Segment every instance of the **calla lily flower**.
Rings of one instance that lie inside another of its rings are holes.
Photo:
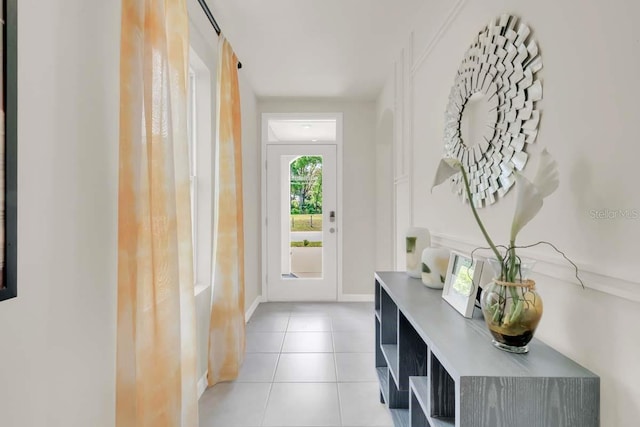
[[[520,230],[534,218],[543,206],[543,199],[553,193],[559,186],[557,163],[545,148],[541,154],[537,172],[532,182],[519,173],[515,173],[515,179],[517,190],[516,208],[511,230],[510,243],[504,254],[500,252],[492,240],[483,224],[473,203],[469,202],[470,207],[476,221],[482,233],[494,254],[501,270],[497,276],[499,280],[515,283],[521,282],[521,261],[516,254],[515,239]],[[505,313],[504,308],[497,303],[489,308],[485,316],[489,315],[492,322],[506,326],[518,322],[526,309],[525,304],[529,304],[524,296],[527,291],[519,290],[514,286],[508,286],[508,295],[502,295],[501,299],[510,298],[513,302],[510,313]],[[472,200],[468,176],[462,165],[457,159],[445,158],[440,161],[431,190],[446,181],[457,173],[461,172],[468,200]],[[576,265],[560,252],[576,269],[576,276],[581,283]],[[550,244],[557,251],[556,247]]]
[[[533,182],[530,181],[522,175],[516,173],[516,187],[518,192],[515,212],[511,230],[511,241],[514,242],[519,231],[529,222],[534,218],[543,206],[543,199],[554,192],[558,188],[559,180],[556,162],[545,148],[541,154],[539,166]]]
[[[462,164],[458,160],[454,158],[444,158],[441,159],[437,169],[433,184],[431,188],[431,193],[433,190],[433,188],[441,184],[446,181],[450,178],[457,173],[461,171]]]
[[[515,174],[517,193],[516,207],[511,231],[510,248],[511,256],[515,262],[515,239],[520,230],[535,217],[542,207],[544,198],[551,194],[557,189],[559,184],[557,164],[545,148],[541,154],[537,172],[532,182],[519,173]],[[458,172],[462,172],[468,197],[471,201],[471,196],[467,177],[461,163],[456,158],[442,158],[439,163],[431,190],[446,181]],[[502,263],[503,258],[487,232],[478,214],[474,205],[470,203],[471,210],[485,238],[499,261]]]

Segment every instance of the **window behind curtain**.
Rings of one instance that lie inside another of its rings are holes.
[[[189,70],[188,89],[188,102],[187,115],[189,159],[190,190],[191,202],[192,243],[193,249],[193,271],[194,283],[197,283],[197,190],[197,182],[196,157],[197,153],[196,128],[196,75],[194,70],[190,66]]]

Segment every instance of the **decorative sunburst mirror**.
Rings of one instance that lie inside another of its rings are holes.
[[[481,207],[494,203],[498,197],[504,196],[515,183],[514,171],[522,171],[528,160],[527,145],[536,141],[540,119],[540,112],[537,105],[542,98],[542,84],[535,74],[542,68],[542,61],[537,44],[528,26],[514,16],[504,15],[492,21],[480,32],[466,52],[455,78],[445,116],[445,156],[457,158],[462,164],[468,174],[474,206]],[[466,199],[462,177],[459,173],[453,180],[454,191]]]

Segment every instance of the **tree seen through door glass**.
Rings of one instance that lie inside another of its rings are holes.
[[[290,165],[290,202],[291,232],[314,231],[322,231],[322,156],[301,156],[292,161]]]
[[[323,156],[300,156],[291,160],[289,167],[289,186],[290,258],[291,273],[287,277],[298,278],[322,278],[322,249],[323,243],[322,234],[323,194]]]

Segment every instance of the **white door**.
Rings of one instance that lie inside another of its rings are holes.
[[[304,301],[337,300],[337,232],[337,184],[336,145],[312,144],[271,144],[267,146],[266,196],[267,218],[267,298],[271,301]]]

